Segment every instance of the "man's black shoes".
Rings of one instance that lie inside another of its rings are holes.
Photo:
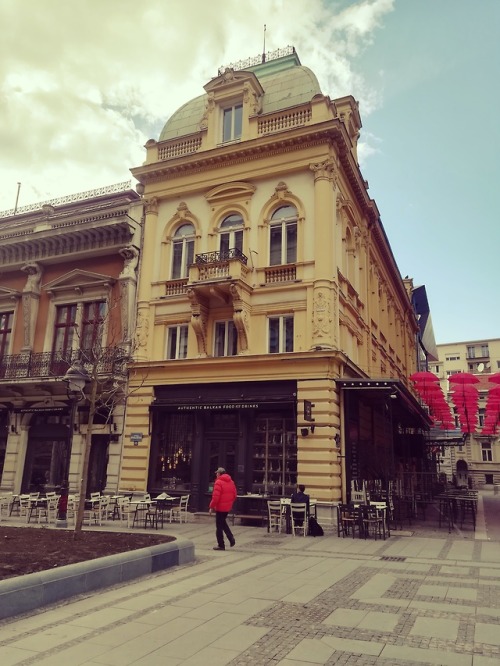
[[[220,550],[224,551],[225,549],[225,547],[224,547],[217,546],[213,547],[213,550],[219,551]]]
[[[235,539],[234,538],[231,542],[230,540],[230,547],[234,547],[236,542],[235,543]]]

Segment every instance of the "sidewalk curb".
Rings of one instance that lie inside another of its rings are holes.
[[[186,539],[176,539],[175,541],[86,561],[37,573],[29,574],[0,581],[0,619],[12,617],[70,597],[107,587],[179,565],[194,561],[195,557],[194,543]]]

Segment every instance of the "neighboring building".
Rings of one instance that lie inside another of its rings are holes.
[[[83,389],[84,395],[72,394],[64,378],[69,368],[74,372],[81,360],[81,372],[95,378],[98,410],[93,422],[90,458],[89,490],[117,491],[121,454],[126,374],[123,360],[131,353],[135,322],[136,270],[139,255],[142,206],[139,195],[125,183],[0,214],[0,486],[2,490],[21,492],[58,489],[67,480],[72,491],[79,490],[82,471],[82,448],[89,417],[89,395],[93,379]]]
[[[495,434],[483,434],[487,401],[489,391],[500,384],[489,381],[491,376],[500,374],[500,338],[498,339],[474,340],[437,345],[439,362],[431,363],[429,369],[440,378],[443,390],[451,402],[449,377],[458,373],[470,373],[476,376],[478,383],[473,385],[479,390],[479,410],[477,423],[471,424],[471,434],[456,446],[444,448],[443,470],[458,483],[470,483],[477,487],[500,482],[500,440],[498,428]]]
[[[145,203],[144,242],[138,293],[138,348],[131,378],[120,486],[135,490],[190,492],[192,508],[205,509],[216,467],[225,466],[235,478],[240,493],[264,492],[288,495],[299,480],[315,498],[336,502],[349,493],[351,480],[390,478],[403,460],[414,467],[424,465],[423,432],[430,422],[408,387],[408,377],[417,368],[418,323],[411,303],[411,280],[402,281],[379,215],[357,163],[357,143],[361,126],[357,102],[349,96],[333,100],[323,95],[313,72],[302,66],[294,50],[272,54],[265,62],[244,62],[223,70],[204,86],[205,94],[184,104],[166,123],[158,141],[148,140],[145,164],[132,170]]]

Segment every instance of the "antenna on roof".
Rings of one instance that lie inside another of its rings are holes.
[[[265,42],[266,24],[264,24],[264,35],[263,46],[262,59],[262,63],[265,63],[266,58],[265,51]]]
[[[18,189],[17,187],[17,192],[14,209],[13,214],[15,215],[17,211],[19,196],[21,185],[21,183],[19,182],[17,183]]]

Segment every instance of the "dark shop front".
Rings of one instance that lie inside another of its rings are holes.
[[[254,492],[273,495],[290,494],[297,483],[297,438],[296,434],[297,392],[296,382],[276,381],[272,382],[239,382],[155,387],[155,400],[151,406],[152,433],[148,488],[151,493],[168,492],[175,495],[190,494],[190,508],[203,511],[208,508],[215,470],[223,466],[235,481],[239,494]]]

